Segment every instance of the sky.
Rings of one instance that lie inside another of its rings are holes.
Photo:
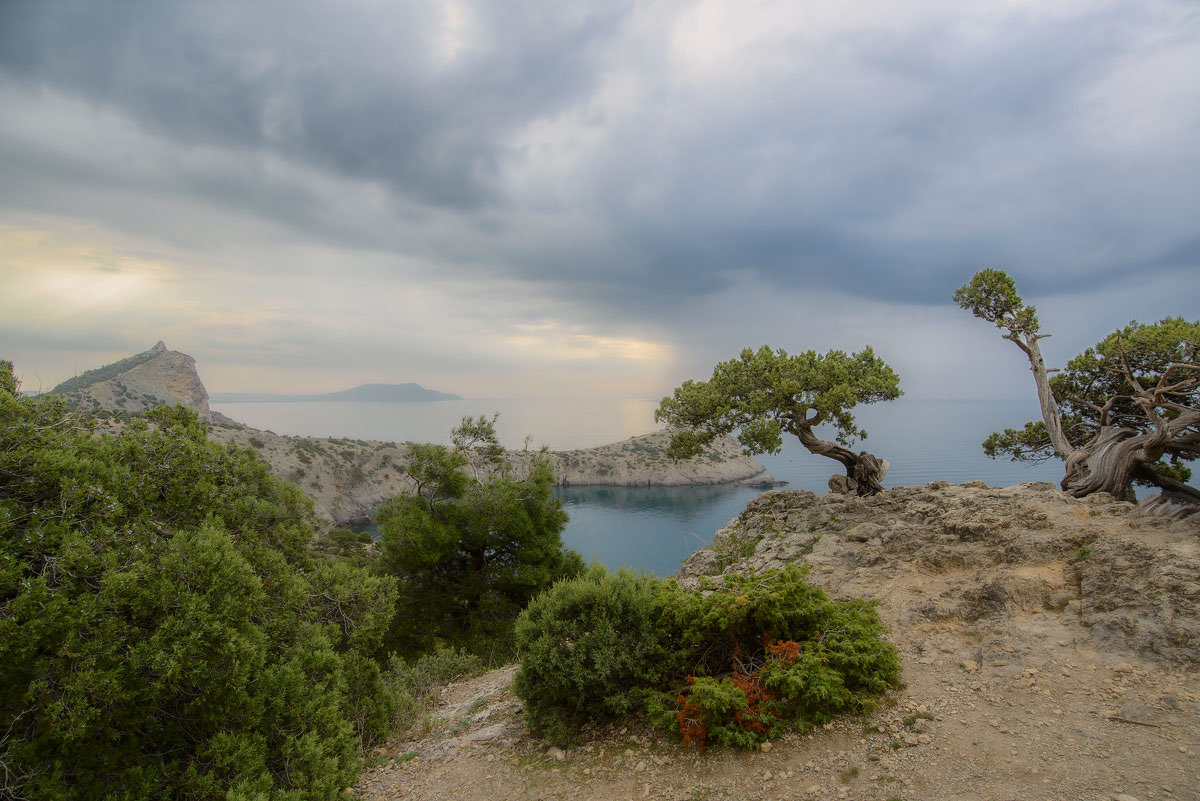
[[[871,344],[915,398],[1032,397],[1028,366],[1017,349],[951,302],[953,291],[985,266],[1005,268],[1041,317],[1047,361],[1056,366],[1130,320],[1196,315],[1200,298],[1200,5],[1190,0],[885,0],[483,2],[162,0],[3,0],[0,4],[0,357],[13,359],[26,389],[46,389],[79,372],[147,349],[158,340],[195,357],[209,391],[326,392],[368,382],[411,382],[468,397],[659,397],[747,347],[856,351]]]

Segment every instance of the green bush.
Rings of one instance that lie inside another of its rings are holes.
[[[577,575],[583,568],[582,558],[562,545],[561,532],[568,519],[553,491],[555,475],[544,456],[533,459],[525,476],[515,477],[501,457],[504,452],[495,435],[493,422],[481,417],[477,422],[467,418],[451,433],[456,449],[435,445],[411,445],[407,472],[415,494],[389,498],[376,513],[382,545],[380,569],[398,579],[402,594],[387,645],[405,655],[426,652],[446,641],[480,654],[511,658],[512,624],[529,600],[561,578]],[[491,462],[479,471],[470,467],[468,453]]]
[[[392,703],[379,670],[365,655],[377,648],[394,606],[394,580],[343,565],[318,563],[308,555],[311,506],[294,486],[275,480],[251,451],[212,443],[192,411],[156,409],[118,435],[95,436],[55,396],[28,400],[0,390],[0,732],[6,792],[19,799],[334,799],[355,779],[360,745],[386,733]]]
[[[567,741],[580,724],[593,718],[628,713],[640,702],[640,688],[661,680],[655,671],[663,662],[666,631],[659,625],[663,595],[655,578],[624,571],[614,574],[594,563],[581,577],[560,582],[531,602],[518,618],[514,634],[522,665],[514,681],[514,690],[525,702],[529,724],[553,741]]]
[[[806,571],[793,567],[755,577],[729,576],[702,591],[688,591],[676,583],[622,573],[613,575],[594,565],[583,578],[561,582],[530,604],[516,624],[522,663],[513,688],[527,703],[530,724],[551,739],[561,739],[587,721],[621,714],[643,704],[654,721],[704,748],[709,742],[750,747],[789,728],[803,730],[840,713],[870,710],[881,693],[899,681],[899,663],[894,648],[881,640],[885,629],[870,601],[831,601],[823,591],[805,582]]]

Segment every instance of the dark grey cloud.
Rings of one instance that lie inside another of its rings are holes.
[[[149,129],[162,132],[180,144],[265,149],[346,175],[382,181],[400,192],[437,204],[469,208],[491,199],[501,137],[513,127],[572,101],[596,76],[589,63],[591,42],[608,35],[622,14],[619,6],[583,13],[534,2],[478,5],[471,26],[481,31],[462,61],[442,70],[436,66],[441,7],[436,3],[294,2],[82,2],[78,0],[35,0],[4,4],[0,62],[13,75],[124,112]]]
[[[918,2],[901,13],[816,32],[794,25],[765,47],[723,51],[707,73],[691,77],[671,29],[702,13],[689,2],[654,9],[636,4],[285,2],[108,2],[11,0],[0,7],[0,71],[16,97],[54,96],[117,116],[169,147],[164,153],[122,153],[114,142],[0,140],[9,188],[0,197],[6,207],[98,217],[124,228],[170,228],[169,217],[199,219],[205,206],[342,248],[389,252],[422,259],[443,275],[514,277],[611,318],[637,319],[680,300],[722,292],[747,276],[790,290],[835,289],[865,298],[938,305],[978,267],[1005,266],[1030,295],[1051,296],[1118,282],[1132,273],[1165,274],[1200,267],[1194,220],[1200,219],[1199,84],[1182,77],[1200,70],[1200,14],[1187,1],[1089,4],[1046,14],[1037,6]],[[210,227],[192,225],[175,235],[203,241]],[[561,130],[540,139],[530,131],[557,124]],[[462,48],[451,47],[458,16]]]

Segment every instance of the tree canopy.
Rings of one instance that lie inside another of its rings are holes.
[[[399,578],[402,590],[393,630],[393,643],[404,651],[426,650],[440,639],[480,650],[505,637],[518,613],[530,599],[560,578],[573,576],[583,568],[580,556],[562,547],[561,533],[568,519],[553,494],[554,474],[547,459],[535,456],[526,475],[517,477],[509,470],[494,431],[494,418],[465,419],[452,433],[453,446],[413,445],[407,472],[414,485],[414,494],[389,499],[377,514],[383,545],[382,564],[385,571]]]
[[[1186,465],[1200,454],[1200,322],[1168,317],[1154,324],[1130,323],[1069,361],[1065,369],[1050,376],[1037,342],[1049,335],[1041,333],[1035,308],[1024,303],[1010,277],[1000,270],[982,270],[954,294],[957,304],[997,326],[1031,361],[1043,419],[993,434],[982,444],[988,456],[1006,455],[1017,460],[1034,461],[1057,457],[1067,462],[1062,488],[1078,496],[1104,490],[1120,497],[1132,497],[1131,482],[1159,487],[1176,499],[1200,500],[1200,493],[1185,483],[1191,475]]]
[[[393,579],[309,558],[310,505],[295,486],[276,480],[250,451],[211,443],[193,411],[159,408],[115,434],[97,435],[56,396],[18,398],[10,363],[0,363],[0,795],[9,798],[70,799],[222,798],[334,799],[355,779],[360,743],[385,733],[387,694],[375,664],[364,655],[377,649],[394,605]]]
[[[812,350],[793,355],[764,346],[758,350],[744,349],[738,359],[718,363],[708,381],[686,381],[660,403],[654,418],[680,429],[673,434],[669,450],[671,457],[684,460],[700,454],[716,437],[735,434],[747,454],[778,453],[784,433],[797,437],[809,451],[841,462],[861,493],[879,491],[886,466],[866,451],[857,454],[848,448],[857,439],[865,439],[868,433],[857,425],[852,411],[856,406],[900,397],[899,376],[868,347],[853,355],[835,349],[821,355]],[[813,431],[824,422],[834,427],[836,442],[823,441]]]

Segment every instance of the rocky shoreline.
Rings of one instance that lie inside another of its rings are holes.
[[[296,483],[313,501],[317,516],[343,525],[364,522],[385,499],[412,491],[403,471],[408,459],[408,444],[401,443],[331,438],[284,436],[235,424],[213,424],[210,435],[216,440],[254,449],[276,476]],[[759,487],[775,485],[757,459],[742,454],[739,445],[731,439],[719,440],[703,455],[687,462],[673,462],[666,454],[669,432],[655,432],[597,448],[548,452],[559,486],[598,485],[632,487],[665,486],[698,486],[747,482]],[[538,454],[516,450],[508,455],[518,474]]]

